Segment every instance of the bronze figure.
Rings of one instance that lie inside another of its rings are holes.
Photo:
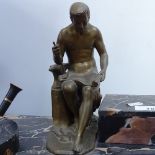
[[[70,18],[72,23],[60,31],[57,41],[52,48],[54,60],[56,64],[50,67],[50,71],[52,71],[54,76],[54,82],[52,88],[52,113],[54,124],[57,128],[67,130],[71,126],[73,126],[75,133],[74,131],[73,145],[71,150],[78,153],[85,152],[83,146],[84,140],[84,134],[92,119],[93,112],[99,105],[102,97],[100,93],[100,82],[104,81],[106,73],[108,62],[108,57],[103,41],[101,33],[98,28],[94,26],[89,23],[90,13],[89,9],[87,5],[81,2],[77,2],[71,5],[70,12]],[[98,72],[94,56],[94,49],[96,49],[100,57],[100,66],[101,70],[102,71]],[[66,52],[68,59],[68,64],[63,64],[63,57]],[[47,144],[47,148],[52,151],[49,147],[53,144]],[[59,149],[59,154],[61,154]]]

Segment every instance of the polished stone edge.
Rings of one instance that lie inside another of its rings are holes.
[[[46,150],[46,137],[49,130],[50,132],[50,127],[52,126],[52,122],[51,117],[33,116],[14,116],[16,117],[10,116],[12,117],[9,116],[10,119],[14,119],[14,120],[18,125],[19,129],[19,133],[20,145],[19,152],[15,154],[18,155],[54,155]],[[155,155],[155,150],[153,149],[146,148],[130,150],[129,149],[117,147],[105,148],[103,146],[98,144],[95,150],[86,154],[87,155],[131,155]]]
[[[18,151],[19,147],[19,136],[18,127],[16,123],[17,122],[12,121],[14,120],[7,119],[3,117],[4,118],[0,118],[1,122],[0,120],[0,135],[1,133],[0,138],[0,155],[5,154],[6,150],[11,151],[9,152],[16,153]]]

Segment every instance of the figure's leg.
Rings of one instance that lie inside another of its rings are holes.
[[[89,86],[85,86],[84,88],[83,86],[82,93],[83,99],[82,103],[80,107],[79,114],[79,126],[77,136],[77,138],[75,142],[75,147],[76,151],[81,151],[79,150],[80,148],[80,146],[79,145],[83,134],[90,119],[92,114],[93,102],[93,97],[92,88]]]
[[[74,81],[70,80],[66,81],[65,80],[62,84],[62,88],[64,96],[66,102],[68,107],[73,114],[74,116],[74,121],[78,126],[78,120],[79,114],[78,110],[79,112],[78,101],[78,97],[77,90],[78,92],[77,88],[78,90],[76,83]]]

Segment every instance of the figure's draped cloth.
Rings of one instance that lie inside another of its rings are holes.
[[[95,81],[99,84],[98,85],[100,84],[100,80],[96,80],[98,79],[98,72],[96,67],[96,63],[95,65],[92,65],[94,62],[89,63],[88,61],[89,65],[87,66],[84,64],[81,65],[81,66],[79,64],[81,63],[78,63],[71,65],[72,66],[68,69],[67,74],[67,79],[65,80],[72,80],[76,82],[77,83],[81,84],[85,86],[92,86],[92,82]],[[80,66],[80,68],[79,70],[73,69],[76,68],[77,65],[79,67]]]

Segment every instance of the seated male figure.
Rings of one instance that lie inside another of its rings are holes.
[[[89,23],[90,13],[88,6],[86,4],[79,2],[72,4],[70,11],[70,16],[72,23],[60,31],[57,41],[56,45],[54,45],[53,49],[54,57],[54,61],[58,64],[62,65],[64,53],[66,53],[68,58],[68,70],[65,76],[60,76],[60,80],[63,81],[61,86],[65,100],[69,109],[72,113],[74,117],[74,122],[77,128],[77,137],[76,137],[74,150],[78,152],[80,151],[80,144],[82,136],[91,118],[93,110],[93,102],[95,97],[94,92],[99,89],[100,82],[105,79],[106,70],[108,63],[108,58],[102,38],[100,31],[94,26]],[[98,73],[94,56],[94,49],[95,47],[100,57],[100,65],[101,71]]]

